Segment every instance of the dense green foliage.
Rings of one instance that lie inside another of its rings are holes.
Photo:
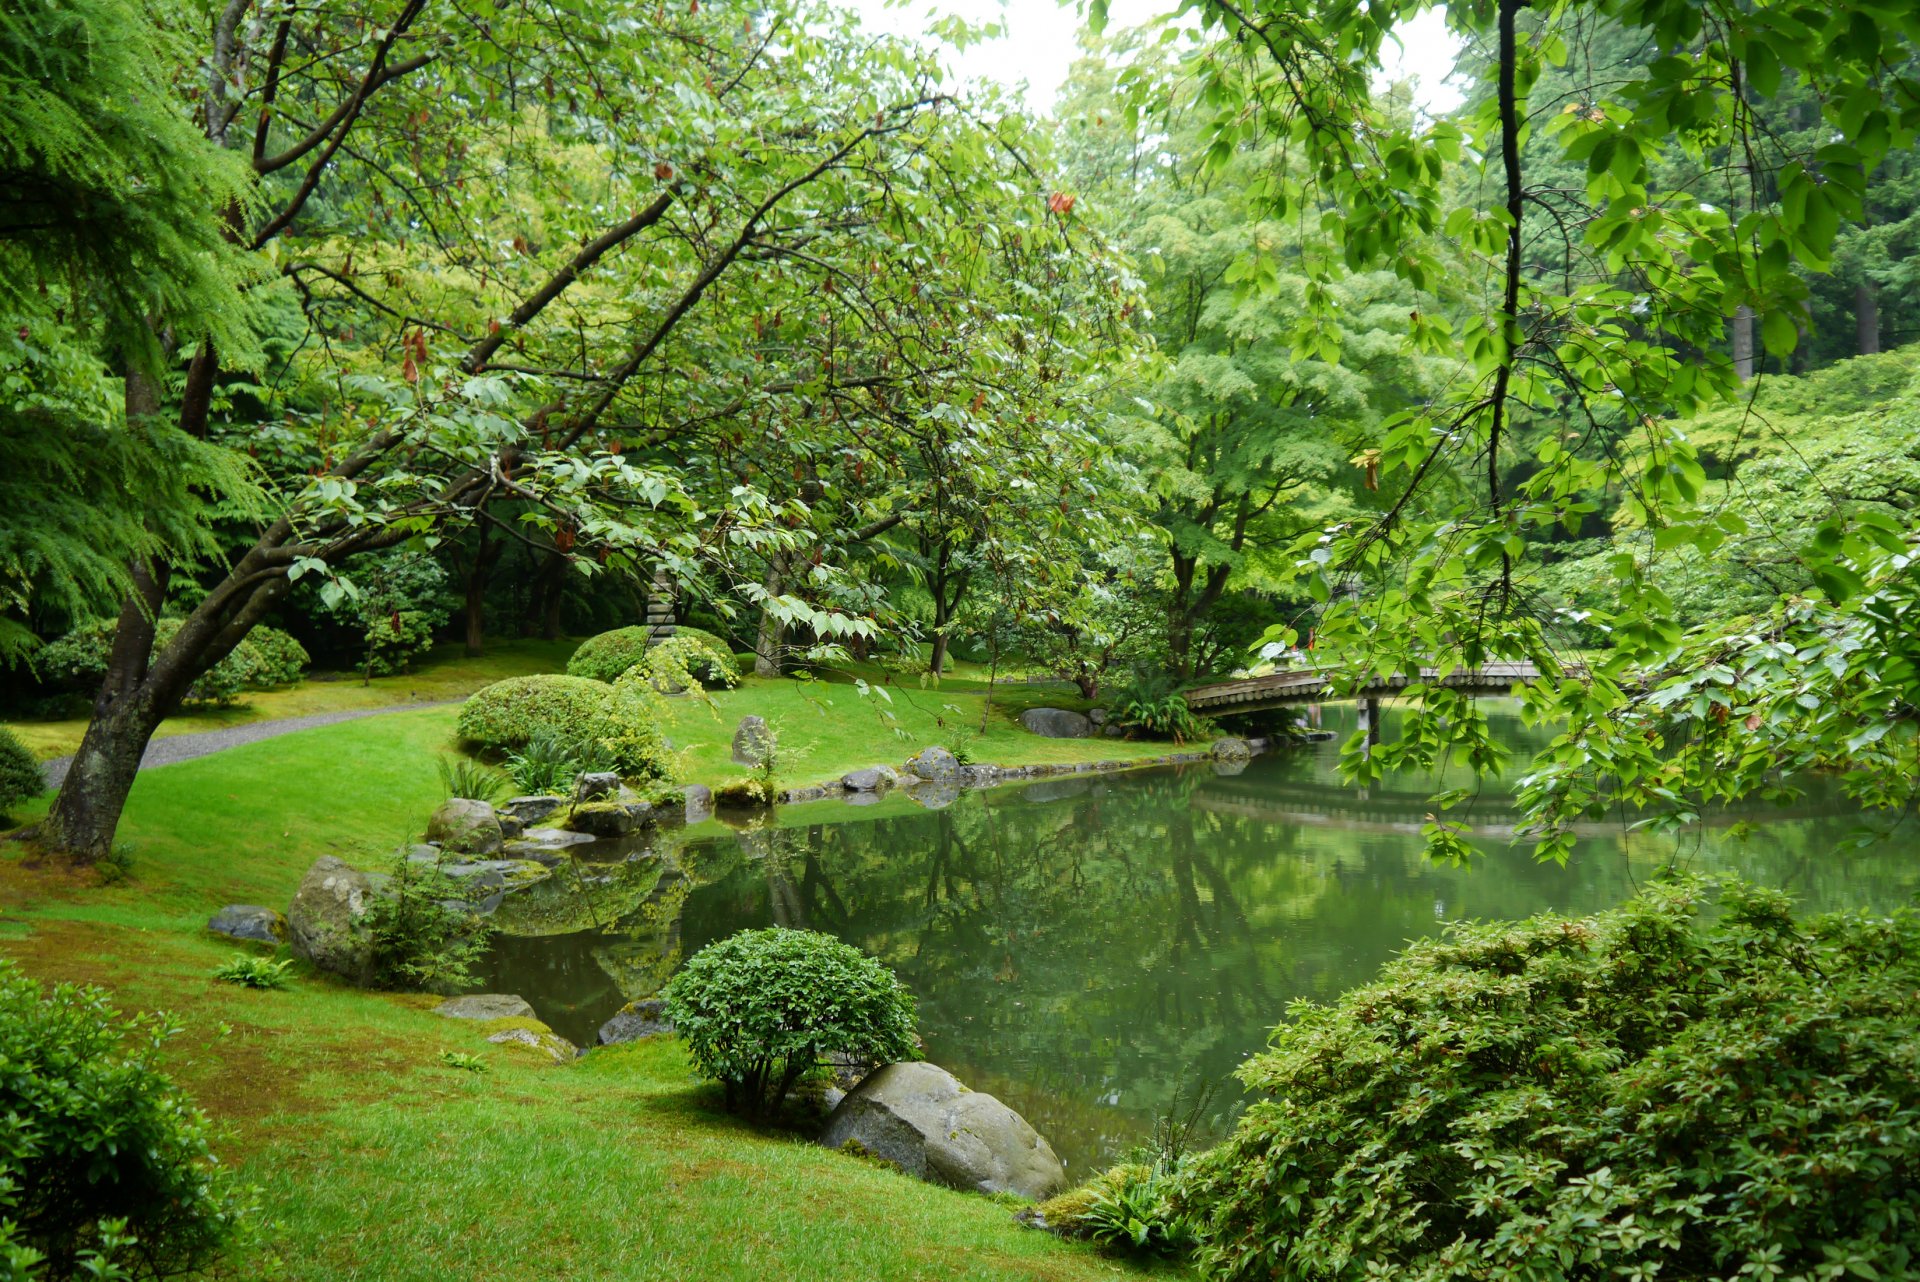
[[[631,686],[612,686],[583,677],[554,675],[513,678],[490,685],[472,695],[461,709],[457,733],[467,743],[503,754],[522,749],[541,734],[568,743],[591,742],[607,755],[617,769],[631,778],[665,778],[671,774],[665,743],[659,732],[655,708]]]
[[[668,1015],[701,1074],[723,1084],[727,1106],[756,1121],[776,1117],[789,1091],[807,1075],[826,1065],[829,1055],[875,1066],[916,1057],[913,999],[885,966],[826,934],[778,928],[741,932],[697,952],[663,990]]]
[[[0,1272],[10,1279],[89,1277],[148,1279],[169,1277],[205,1266],[234,1235],[246,1210],[246,1203],[216,1173],[205,1120],[156,1067],[160,1046],[176,1031],[160,1016],[123,1016],[99,989],[62,983],[48,991],[0,959]]]
[[[0,818],[4,818],[11,809],[45,791],[45,779],[37,759],[15,733],[0,727]]]
[[[243,691],[271,688],[300,680],[310,659],[298,642],[278,629],[261,626],[251,631],[228,655],[193,681],[181,699],[186,704],[221,705],[232,704]],[[48,688],[80,693],[98,684],[107,671],[117,626],[113,620],[96,620],[36,649],[31,662],[35,673]],[[160,619],[155,627],[155,647],[164,647],[181,628],[179,619]]]
[[[417,861],[404,850],[396,855],[377,894],[371,897],[365,921],[370,947],[368,982],[391,989],[457,993],[471,984],[471,967],[485,955],[491,927],[464,901],[472,887],[444,871],[445,854],[430,862]]]
[[[702,682],[729,686],[738,682],[739,674],[726,644],[710,632],[678,624],[672,634],[649,647],[650,627],[632,626],[601,633],[584,641],[567,663],[567,674],[611,683],[655,651],[672,646],[672,653]]]
[[[1443,939],[1413,945],[1371,982],[1324,1006],[1302,1003],[1240,1075],[1264,1099],[1250,1107],[1230,1141],[1204,1157],[1184,1196],[1204,1222],[1206,1267],[1221,1278],[1738,1277],[1754,1273],[1785,1279],[1905,1276],[1920,1253],[1920,1046],[1910,1003],[1920,976],[1920,917],[1843,915],[1796,922],[1783,895],[1732,882],[1711,898],[1699,883],[1665,883],[1597,917],[1454,926]]]

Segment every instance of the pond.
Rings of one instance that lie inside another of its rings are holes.
[[[1470,870],[1430,865],[1418,837],[1432,780],[1407,777],[1359,791],[1336,778],[1337,744],[1325,742],[1258,757],[1237,774],[1211,764],[1049,780],[971,793],[944,810],[922,810],[899,798],[868,810],[836,802],[783,809],[776,824],[738,833],[711,823],[667,839],[660,851],[558,873],[515,909],[486,969],[490,989],[523,994],[558,1032],[590,1046],[597,1026],[624,1002],[653,993],[681,958],[740,929],[776,924],[829,931],[887,962],[916,993],[927,1055],[975,1088],[1001,1096],[1047,1136],[1074,1172],[1089,1173],[1141,1142],[1174,1100],[1215,1082],[1220,1125],[1240,1095],[1231,1073],[1298,999],[1326,1000],[1365,980],[1404,942],[1460,920],[1612,906],[1670,860],[1701,871],[1730,870],[1791,891],[1809,909],[1907,904],[1920,886],[1914,843],[1904,832],[1861,850],[1846,848],[1861,818],[1833,789],[1817,788],[1794,809],[1719,816],[1686,840],[1593,824],[1568,867],[1542,866],[1506,842],[1514,816],[1499,784],[1488,784],[1469,813],[1484,857]],[[1517,750],[1539,740],[1510,711],[1493,713]],[[1328,708],[1328,728],[1351,728],[1351,711]]]

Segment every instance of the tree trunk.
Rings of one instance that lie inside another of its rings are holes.
[[[506,544],[490,542],[488,526],[483,521],[479,526],[473,563],[465,585],[464,621],[465,653],[467,657],[481,657],[484,646],[484,611],[485,595],[492,570]]]
[[[1870,281],[1864,280],[1855,287],[1855,305],[1858,355],[1870,355],[1882,352],[1877,286]]]
[[[554,641],[560,640],[563,611],[566,557],[556,552],[548,554],[539,572],[539,586],[537,594],[540,609],[539,634],[543,640]]]
[[[1754,314],[1750,307],[1742,305],[1737,308],[1732,321],[1732,357],[1737,376],[1741,382],[1749,381],[1756,374],[1756,357],[1754,345]]]
[[[761,610],[755,647],[755,674],[764,677],[776,677],[780,675],[780,656],[784,629],[770,609],[763,605]],[[764,586],[769,597],[779,593],[787,560],[783,554],[774,554],[769,560]]]

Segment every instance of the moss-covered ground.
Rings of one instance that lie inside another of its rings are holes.
[[[184,1029],[166,1054],[169,1068],[214,1119],[224,1159],[263,1192],[267,1230],[259,1244],[221,1269],[228,1276],[309,1279],[796,1279],[1095,1278],[1129,1271],[1083,1247],[1017,1226],[1006,1205],[929,1186],[791,1137],[752,1132],[719,1114],[672,1041],[632,1044],[559,1066],[484,1040],[484,1026],[435,1016],[432,998],[366,993],[304,971],[288,991],[254,991],[212,981],[209,973],[241,947],[205,933],[205,919],[226,902],[284,906],[313,858],[331,852],[366,867],[419,828],[441,793],[431,757],[448,746],[455,710],[437,707],[302,731],[141,774],[120,830],[133,859],[131,880],[99,886],[94,875],[32,864],[28,847],[0,842],[0,950],[38,977],[103,983],[128,1007],[170,1009]],[[825,778],[850,765],[904,759],[922,740],[896,737],[849,686],[756,682],[718,697],[719,715],[686,705],[678,734],[696,768],[711,762],[744,711],[765,715],[806,752],[795,771]],[[1039,741],[996,720],[972,750],[978,759],[1069,759],[1052,753],[1122,755],[1128,744]],[[942,737],[943,701],[977,718],[981,692],[951,689],[894,701],[907,735]],[[443,1061],[442,1051],[473,1055],[487,1070],[476,1074]]]

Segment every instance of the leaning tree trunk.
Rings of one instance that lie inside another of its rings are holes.
[[[1871,281],[1862,280],[1855,288],[1855,308],[1858,354],[1863,355],[1877,354],[1882,350],[1877,288]]]

